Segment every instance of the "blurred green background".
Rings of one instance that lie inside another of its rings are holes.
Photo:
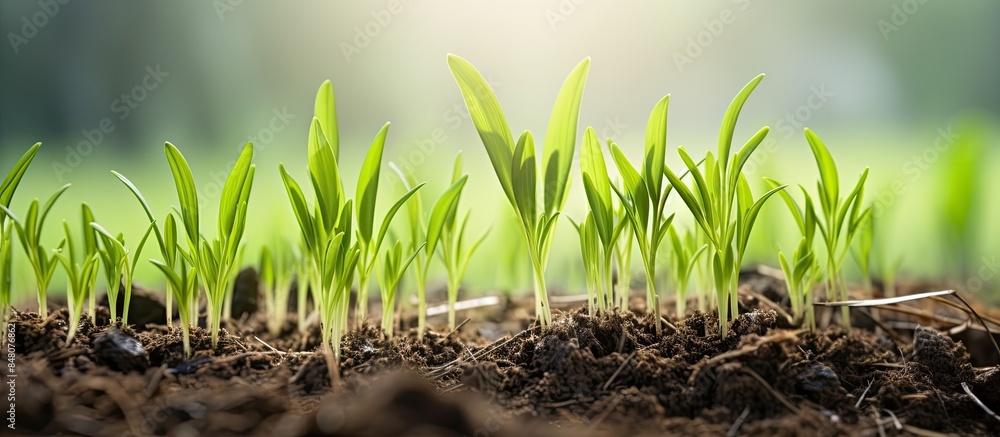
[[[462,206],[472,209],[472,228],[494,227],[483,249],[473,260],[466,283],[473,290],[531,286],[527,268],[516,278],[500,267],[515,250],[512,215],[444,60],[448,52],[466,57],[490,79],[515,131],[544,132],[555,95],[566,74],[585,55],[593,59],[581,113],[581,126],[594,126],[601,137],[613,137],[635,158],[640,157],[647,113],[665,93],[672,93],[668,143],[701,152],[714,146],[725,106],[746,82],[760,72],[768,74],[743,111],[736,138],[741,143],[764,124],[773,130],[746,170],[758,184],[763,175],[813,188],[817,174],[801,129],[808,125],[825,140],[841,169],[842,185],[852,184],[865,165],[872,169],[866,198],[877,205],[876,257],[902,261],[902,277],[947,279],[989,301],[997,297],[1000,200],[989,188],[998,186],[997,121],[1000,111],[999,2],[919,1],[760,2],[752,1],[606,3],[581,0],[486,2],[397,0],[368,2],[104,1],[44,0],[0,3],[0,25],[7,44],[0,49],[0,169],[4,174],[31,143],[44,143],[15,198],[12,209],[21,213],[32,197],[45,197],[64,182],[74,184],[52,215],[78,223],[80,201],[93,205],[97,220],[134,243],[145,229],[145,215],[109,170],[116,169],[134,180],[162,217],[177,202],[162,150],[164,140],[176,144],[190,160],[204,205],[204,220],[214,220],[219,187],[232,160],[249,139],[257,145],[257,175],[250,207],[247,261],[254,261],[259,245],[299,237],[276,167],[282,161],[297,178],[305,177],[305,144],[315,90],[323,79],[332,79],[336,91],[346,188],[352,192],[363,152],[383,122],[392,121],[385,157],[430,182],[424,196],[435,196],[443,190],[456,152],[463,149],[470,178]],[[784,207],[775,201],[764,213],[750,250],[752,261],[775,265],[778,246],[790,252],[799,237]],[[564,221],[548,272],[551,281],[582,292],[583,274],[574,230]],[[15,287],[29,297],[32,283],[20,248],[15,249]],[[579,219],[587,207],[577,173],[566,214]],[[391,172],[385,171],[380,202],[401,191]],[[143,263],[137,280],[157,288],[163,280]],[[56,220],[48,222],[48,243],[58,243]],[[978,189],[966,190],[958,180],[970,179]],[[64,277],[58,272],[52,288],[61,289]],[[680,165],[672,151],[667,163]]]

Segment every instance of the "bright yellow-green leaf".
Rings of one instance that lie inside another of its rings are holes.
[[[374,229],[374,222],[380,172],[382,157],[389,123],[386,123],[380,130],[373,141],[364,161],[359,175],[356,195],[359,238],[367,245],[371,240]]]
[[[550,215],[557,210],[561,210],[566,198],[569,172],[575,150],[580,104],[590,64],[590,58],[584,58],[571,72],[562,86],[551,114],[543,146],[542,167],[544,186],[543,192],[545,212]]]
[[[668,111],[670,95],[668,94],[658,101],[651,112],[646,127],[645,150],[643,165],[644,169],[643,178],[652,199],[659,200],[662,188],[663,168],[665,161]]]
[[[332,150],[335,160],[339,155],[339,136],[336,112],[334,90],[330,81],[326,80],[321,85],[317,92],[314,107],[314,116],[319,122],[321,129],[325,136]]]
[[[737,120],[741,110],[749,96],[757,85],[763,79],[764,75],[760,74],[749,82],[739,93],[730,104],[726,111],[720,131],[718,147],[718,156],[719,162],[724,174],[730,155],[731,146]]]
[[[466,60],[450,53],[447,58],[449,67],[460,89],[472,120],[482,140],[503,189],[512,205],[516,204],[512,182],[510,178],[513,152],[515,146],[511,131],[498,100],[484,77]]]

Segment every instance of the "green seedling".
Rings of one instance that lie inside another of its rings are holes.
[[[872,213],[871,207],[862,207],[864,187],[869,171],[866,166],[852,191],[844,198],[840,197],[837,167],[827,148],[818,136],[809,129],[805,129],[805,134],[814,156],[820,172],[820,179],[817,184],[822,214],[818,214],[817,224],[823,238],[827,256],[826,279],[828,299],[848,300],[847,288],[842,276],[841,266],[851,244],[861,225]],[[850,330],[850,315],[848,307],[842,307],[842,324],[845,330]]]
[[[36,155],[41,143],[36,143],[17,161],[0,185],[0,206],[4,207],[0,211],[0,320],[2,324],[3,332],[7,332],[7,324],[10,315],[12,292],[12,238],[14,230],[12,223],[8,222],[6,213],[15,192],[28,167]],[[3,337],[2,345],[6,345],[6,336]]]
[[[199,285],[197,270],[186,257],[177,257],[178,247],[178,236],[176,223],[172,214],[168,214],[164,222],[162,237],[163,244],[167,248],[164,257],[175,257],[171,265],[169,261],[153,260],[149,261],[166,276],[168,289],[173,291],[176,298],[179,320],[182,331],[183,347],[185,357],[190,357],[190,326],[197,326],[197,298]],[[168,321],[172,315],[168,314]]]
[[[848,300],[847,289],[842,277],[841,266],[846,255],[857,232],[872,213],[871,207],[866,208],[862,207],[864,185],[869,172],[868,167],[864,170],[854,188],[845,199],[840,197],[839,178],[835,163],[827,148],[818,136],[807,128],[804,132],[819,169],[820,177],[817,183],[817,194],[821,208],[816,214],[816,226],[819,230],[826,256],[826,266],[825,280],[828,300]],[[801,213],[788,196],[784,197],[805,237],[809,237],[809,229],[802,224],[809,218]],[[843,306],[841,316],[844,329],[850,329],[849,307]],[[807,189],[801,187],[806,200],[806,215],[813,203]],[[778,183],[769,179],[769,184],[773,186]]]
[[[677,317],[682,319],[686,311],[687,295],[690,279],[696,267],[701,256],[709,248],[707,244],[698,245],[695,236],[695,232],[685,232],[683,236],[679,235],[674,227],[670,227],[668,231],[671,243],[672,252],[670,258],[671,274],[672,280],[677,296],[676,309]]]
[[[471,117],[479,133],[505,195],[519,218],[534,272],[537,316],[542,327],[547,327],[552,320],[544,276],[557,220],[567,196],[568,179],[576,142],[580,102],[591,59],[585,59],[574,68],[561,88],[550,118],[543,147],[541,165],[537,163],[533,135],[526,130],[515,143],[505,116],[493,91],[485,79],[469,62],[455,55],[448,55],[448,65],[460,89]],[[538,191],[542,191],[542,203],[538,202]]]
[[[959,120],[955,131],[959,133],[943,166],[944,176],[941,183],[936,184],[936,196],[939,200],[939,207],[935,208],[940,214],[938,218],[940,233],[944,238],[943,245],[947,248],[941,253],[947,258],[941,263],[949,269],[953,279],[962,281],[967,280],[975,275],[971,261],[975,260],[978,247],[977,234],[978,218],[982,216],[986,203],[982,195],[987,184],[983,184],[984,164],[989,161],[983,158],[988,155],[987,148],[990,144],[990,122],[986,119],[966,116]]]
[[[98,253],[97,237],[95,230],[88,225],[95,221],[94,216],[90,207],[85,203],[81,205],[81,209],[83,228],[83,234],[84,248],[89,255],[91,252]],[[88,313],[93,324],[96,324],[96,285],[97,275],[93,275],[94,282],[90,287],[91,291],[88,294]]]
[[[274,336],[280,335],[288,314],[288,302],[291,291],[294,274],[301,262],[301,256],[294,246],[286,244],[275,244],[273,250],[266,245],[261,248],[259,271],[260,284],[264,287],[268,331]]]
[[[455,200],[456,208],[445,217],[441,233],[440,249],[441,257],[446,269],[448,280],[447,286],[448,308],[448,325],[450,330],[455,330],[455,306],[464,276],[472,256],[489,233],[488,229],[470,244],[465,239],[469,216],[468,212],[458,221],[457,206],[460,200],[461,192],[460,190]],[[462,178],[467,176],[462,174],[462,157],[460,152],[455,160],[451,183],[455,184]]]
[[[873,289],[870,269],[872,261],[871,257],[874,235],[874,215],[870,213],[863,216],[858,231],[856,249],[854,253],[854,258],[859,268],[863,282],[863,290],[870,293]]]
[[[822,275],[818,259],[814,250],[814,239],[817,226],[817,218],[813,202],[805,188],[800,186],[805,198],[805,209],[800,208],[795,201],[787,191],[780,191],[781,196],[792,215],[803,237],[789,260],[783,252],[779,251],[779,263],[785,278],[791,307],[794,317],[799,320],[809,329],[815,329],[815,320],[813,304],[813,287]],[[768,184],[774,188],[781,185],[772,179],[765,178]]]
[[[602,278],[601,264],[602,254],[593,212],[588,212],[584,221],[578,224],[570,220],[576,229],[580,239],[580,246],[587,286],[588,301],[588,311],[590,315],[596,315],[597,311],[607,309],[608,304],[603,293],[604,288]]]
[[[662,183],[666,168],[665,159],[669,94],[658,101],[651,112],[646,128],[645,151],[640,170],[636,169],[627,159],[617,144],[610,142],[610,147],[613,159],[623,179],[623,188],[611,186],[623,205],[643,262],[646,278],[647,311],[653,315],[657,335],[661,334],[661,321],[658,295],[656,289],[656,258],[657,252],[672,223],[675,214],[665,214],[666,202],[672,190],[671,185]]]
[[[413,201],[409,202],[407,206],[411,251],[416,254],[414,261],[414,269],[418,299],[418,338],[423,339],[426,323],[426,288],[428,271],[432,257],[445,235],[445,228],[450,216],[453,221],[460,197],[468,177],[464,175],[456,180],[434,203],[429,220],[425,220],[422,208],[422,198],[418,192]],[[411,176],[404,173],[394,164],[389,165],[397,173],[408,192],[412,192],[416,189],[411,187],[413,182]],[[425,245],[425,249],[422,253],[418,250],[421,245]]]
[[[422,243],[407,259],[403,259],[403,244],[397,241],[391,248],[386,249],[382,263],[378,268],[378,279],[381,293],[382,311],[381,327],[387,337],[392,338],[394,331],[394,319],[396,295],[399,284],[406,270],[427,243]]]
[[[217,346],[225,293],[236,267],[236,259],[244,232],[247,206],[255,169],[252,163],[253,145],[249,143],[242,150],[227,178],[221,192],[218,221],[218,237],[209,242],[200,232],[198,195],[189,165],[179,150],[168,142],[164,148],[177,191],[180,207],[181,217],[189,250],[178,249],[191,265],[196,266],[197,272],[205,286],[208,306],[210,330],[213,348]]]
[[[35,277],[39,311],[39,315],[44,318],[48,316],[46,295],[49,284],[57,266],[55,254],[50,254],[41,244],[42,229],[49,212],[60,196],[71,186],[67,184],[58,189],[51,195],[43,206],[39,210],[39,199],[33,199],[29,206],[28,211],[23,221],[19,219],[6,205],[0,205],[0,210],[13,221],[21,245],[27,257]]]
[[[624,211],[624,216],[616,211],[613,204],[611,184],[600,143],[593,128],[588,127],[585,132],[581,156],[581,172],[586,195],[590,209],[584,222],[576,226],[581,239],[581,247],[588,279],[589,306],[592,310],[607,311],[616,306],[627,310],[628,284],[619,288],[619,294],[615,295],[613,280],[612,261],[618,256],[620,271],[624,260],[625,250],[631,252],[631,245],[627,248],[618,248],[618,241],[624,231],[634,232],[628,218],[628,209],[623,207],[618,211]]]
[[[112,171],[113,175],[122,182],[137,200],[145,213],[157,242],[165,267],[174,272],[178,263],[178,253],[176,223],[172,215],[168,214],[162,229],[156,225],[155,215],[144,197],[136,186],[127,178],[116,171]],[[183,290],[175,289],[173,282],[168,280],[166,284],[167,289],[165,295],[166,318],[168,326],[172,326],[173,314],[173,297],[182,295],[186,298],[184,303],[189,308],[195,308],[194,315],[196,320],[197,303],[191,306],[191,300],[196,300],[197,296],[188,296]],[[182,323],[188,322],[188,318],[182,317]]]
[[[358,261],[358,275],[359,283],[356,316],[359,325],[366,319],[368,307],[368,285],[374,267],[377,262],[379,250],[396,213],[407,200],[422,187],[421,183],[404,194],[392,205],[383,218],[378,233],[374,235],[375,225],[375,209],[383,151],[389,126],[387,122],[377,135],[370,148],[360,171],[356,196],[357,202],[358,231],[357,236],[360,253]]]
[[[132,288],[132,281],[139,257],[150,233],[155,226],[155,223],[150,223],[136,248],[133,258],[129,258],[130,251],[125,245],[124,235],[120,233],[113,235],[94,221],[89,224],[101,239],[101,245],[98,250],[99,258],[104,267],[105,276],[112,323],[117,322],[117,306],[119,289],[123,290],[124,294],[123,312],[121,322],[122,326],[127,326]]]
[[[92,230],[89,225],[93,220],[93,216],[86,205],[83,205],[84,246],[83,261],[78,260],[74,238],[67,221],[63,220],[63,227],[65,234],[65,238],[56,251],[55,256],[63,266],[67,274],[67,303],[69,314],[67,339],[65,344],[70,344],[74,338],[79,324],[85,301],[93,295],[100,266],[96,243]]]
[[[631,226],[624,226],[620,234],[614,247],[614,253],[617,270],[616,299],[616,306],[621,309],[627,311],[629,308],[629,302],[631,287],[631,262],[633,251],[634,232]],[[615,219],[616,223],[628,223],[627,211],[623,204],[619,204],[619,207],[615,209]]]
[[[803,237],[793,254],[790,262],[783,253],[779,251],[779,261],[781,269],[785,277],[792,312],[795,318],[800,321],[807,329],[812,330],[816,329],[812,289],[821,276],[821,270],[817,261],[809,238]]]
[[[306,281],[299,277],[300,295],[308,282],[321,322],[321,336],[331,381],[339,381],[340,340],[347,325],[350,291],[361,250],[357,241],[352,243],[353,201],[345,199],[337,160],[339,146],[332,95],[326,98],[325,84],[316,99],[317,103],[314,117],[311,122],[307,141],[309,174],[314,190],[315,199],[311,208],[297,182],[288,174],[283,165],[279,163],[279,170],[300,230],[305,250],[304,257],[309,259],[312,265],[308,269],[310,274]],[[300,330],[304,321],[300,318]],[[299,306],[301,312],[304,304]]]
[[[733,135],[739,114],[748,97],[764,76],[760,75],[748,83],[740,92],[727,109],[720,131],[717,156],[707,151],[702,170],[682,146],[677,151],[694,180],[694,191],[667,167],[663,167],[669,180],[680,196],[711,243],[709,249],[713,282],[717,300],[721,336],[727,335],[729,319],[738,316],[737,279],[752,229],[761,208],[770,197],[786,187],[782,186],[774,188],[755,200],[750,187],[742,171],[744,165],[768,133],[769,128],[764,127],[748,140],[736,154],[731,155]]]
[[[314,272],[314,264],[308,248],[302,240],[299,244],[299,258],[295,268],[296,280],[296,298],[297,328],[300,333],[306,333],[308,329],[307,319],[309,314],[308,308],[309,298],[309,294],[311,287],[317,287],[311,281],[316,275]]]

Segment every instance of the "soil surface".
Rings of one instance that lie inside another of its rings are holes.
[[[238,300],[240,319],[227,322],[214,349],[208,331],[196,327],[191,334],[192,357],[183,357],[181,330],[149,317],[129,327],[111,326],[107,308],[98,307],[95,321],[84,317],[72,343],[66,346],[67,310],[53,311],[46,320],[31,312],[14,312],[11,325],[15,355],[16,430],[5,427],[0,434],[13,435],[301,435],[387,436],[400,435],[471,436],[764,435],[1000,435],[1000,417],[990,416],[984,408],[1000,412],[1000,368],[988,334],[967,315],[939,302],[906,302],[912,312],[856,310],[852,330],[833,325],[813,332],[797,329],[787,317],[783,282],[764,274],[749,272],[741,276],[741,313],[725,337],[719,335],[717,315],[694,311],[682,319],[669,317],[659,338],[650,317],[643,314],[642,298],[633,299],[633,311],[591,315],[577,302],[555,312],[553,325],[544,331],[529,319],[533,301],[501,299],[500,304],[459,313],[458,321],[469,319],[457,331],[430,330],[420,339],[413,327],[390,339],[371,323],[352,329],[342,341],[341,380],[332,388],[317,328],[299,334],[293,313],[278,337],[268,334],[262,308]],[[132,299],[134,314],[142,314],[134,303],[158,301],[149,296]],[[444,316],[428,319],[435,328],[444,324]],[[665,298],[664,315],[676,307]],[[403,316],[405,329],[414,317]]]

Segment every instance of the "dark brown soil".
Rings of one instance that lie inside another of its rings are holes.
[[[66,346],[66,311],[60,309],[44,320],[29,311],[13,314],[16,357],[16,430],[4,429],[7,434],[150,435],[423,435],[446,436],[733,435],[927,435],[931,432],[964,435],[1000,435],[1000,420],[988,415],[963,388],[964,383],[987,408],[1000,412],[1000,367],[975,368],[973,363],[997,363],[986,333],[968,325],[949,336],[942,319],[957,316],[947,308],[931,307],[933,317],[920,319],[885,311],[874,320],[855,312],[858,325],[848,333],[836,325],[813,333],[790,328],[787,320],[770,306],[783,307],[783,284],[766,276],[745,274],[741,312],[726,337],[719,336],[717,316],[698,312],[664,327],[663,337],[657,337],[651,318],[625,311],[591,317],[580,307],[557,313],[553,326],[543,331],[526,317],[533,302],[511,302],[462,315],[471,320],[455,332],[428,332],[419,341],[413,328],[389,340],[370,323],[353,330],[342,340],[341,381],[332,389],[316,329],[300,335],[293,316],[277,338],[266,333],[264,316],[257,312],[227,323],[215,349],[206,330],[195,327],[191,337],[192,357],[184,359],[180,329],[151,322],[124,328],[110,327],[106,308],[98,308],[97,325],[83,319],[74,342]],[[952,338],[979,332],[981,340],[970,348]],[[917,322],[922,326],[883,329]],[[137,356],[131,352],[137,343],[144,350]]]

